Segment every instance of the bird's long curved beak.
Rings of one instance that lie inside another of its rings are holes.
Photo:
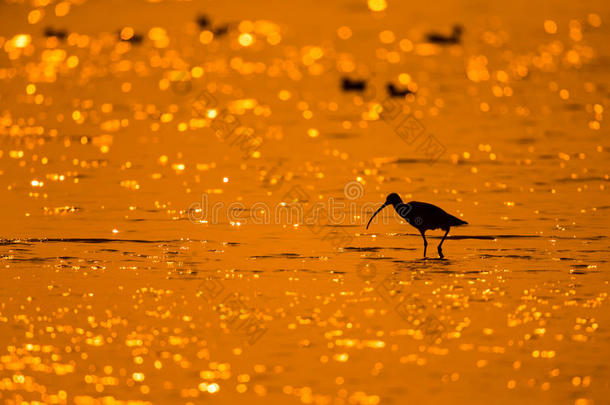
[[[385,203],[372,215],[372,216],[368,222],[366,228],[367,230],[369,226],[374,217],[384,208],[389,204]]]

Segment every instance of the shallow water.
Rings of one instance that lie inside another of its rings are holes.
[[[2,208],[0,215],[0,399],[6,403],[261,403],[304,404],[500,403],[605,404],[610,396],[608,288],[608,134],[603,118],[608,102],[608,5],[602,2],[471,3],[467,6],[387,3],[386,11],[373,12],[364,2],[193,4],[189,2],[84,2],[31,5],[4,3],[0,7],[0,181]],[[441,231],[428,232],[428,260],[423,260],[421,235],[387,208],[367,231],[364,225],[389,192],[398,192],[406,200],[429,201],[470,223],[452,230],[443,247],[446,260],[436,259]],[[427,31],[449,32],[456,21],[465,26],[462,45],[442,47],[424,43]],[[340,91],[342,77],[367,79],[366,93]],[[413,89],[415,96],[387,99],[387,82]],[[68,32],[64,40],[42,35],[47,26]],[[204,12],[212,24],[200,30],[194,19]],[[132,33],[142,35],[142,43],[121,41]],[[227,35],[209,34],[228,23]]]

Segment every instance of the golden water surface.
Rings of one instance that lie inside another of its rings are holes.
[[[9,404],[234,404],[610,404],[610,316],[608,311],[609,147],[606,115],[610,88],[610,3],[603,1],[455,1],[415,2],[395,0],[291,1],[2,0],[0,10],[0,401]],[[426,261],[420,233],[388,209],[366,230],[366,221],[392,191],[404,199],[434,203],[470,224],[452,230],[443,247],[446,260],[437,260],[441,231],[430,231]],[[342,90],[342,80],[365,82],[363,90]],[[389,97],[387,84],[409,94]],[[450,36],[455,23],[463,27],[462,36]],[[446,40],[439,45],[427,37],[434,32]]]

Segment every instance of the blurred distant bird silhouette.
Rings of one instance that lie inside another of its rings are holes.
[[[384,208],[389,205],[393,206],[399,215],[420,232],[424,241],[424,258],[426,257],[427,241],[425,235],[426,230],[443,229],[445,233],[438,247],[438,251],[440,258],[444,257],[442,250],[442,245],[452,226],[466,225],[468,223],[449,214],[437,206],[427,203],[414,201],[404,204],[399,195],[395,193],[391,193],[387,197],[385,202],[373,215],[367,224],[366,230],[375,216]]]
[[[386,87],[387,87],[388,94],[392,97],[403,97],[409,94],[414,94],[414,92],[407,88],[401,89],[402,88],[397,88],[394,84],[390,83],[388,83]]]
[[[122,37],[121,32],[122,31],[118,31],[118,35],[120,40],[124,42],[128,42],[132,44],[141,44],[143,41],[143,36],[140,34],[135,33],[130,37],[126,38]]]
[[[67,33],[65,30],[61,30],[55,29],[51,27],[46,27],[44,31],[45,38],[46,37],[55,37],[59,39],[59,40],[63,40],[67,37]]]
[[[353,80],[349,78],[343,78],[341,83],[341,87],[343,91],[364,91],[366,87],[366,82],[363,80]]]
[[[230,24],[228,23],[213,26],[212,19],[205,14],[199,14],[196,19],[196,22],[200,29],[202,30],[206,29],[211,31],[215,37],[220,37],[224,36],[228,34],[230,28]]]
[[[429,33],[427,36],[427,42],[434,43],[440,45],[452,45],[461,43],[461,38],[463,31],[462,26],[457,24],[453,26],[452,34],[448,36],[438,33]]]

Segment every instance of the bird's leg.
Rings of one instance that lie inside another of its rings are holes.
[[[442,252],[442,245],[449,232],[450,228],[448,228],[445,233],[439,245],[438,246],[438,251],[440,258],[444,258],[444,256]]]
[[[427,242],[425,235],[425,231],[420,231],[421,234],[423,238],[424,242],[424,253],[423,257],[426,258],[426,252],[428,243]]]

